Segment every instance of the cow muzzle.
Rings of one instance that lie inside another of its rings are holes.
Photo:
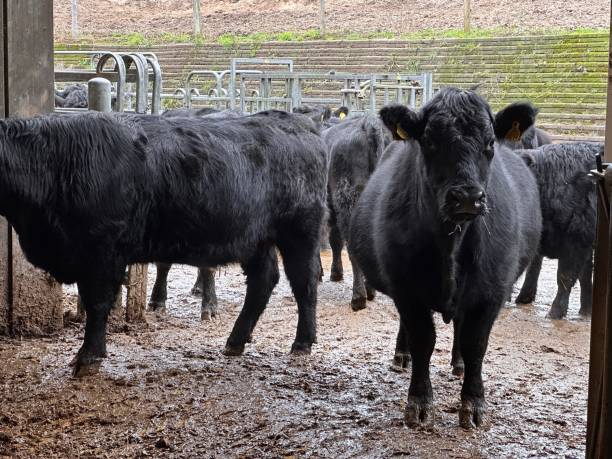
[[[486,196],[484,190],[477,188],[469,188],[467,189],[454,189],[448,192],[447,199],[447,206],[450,216],[453,221],[458,223],[474,219],[478,216],[484,214],[486,210]]]

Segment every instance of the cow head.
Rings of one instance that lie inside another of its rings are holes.
[[[381,110],[380,115],[384,123],[390,130],[396,140],[415,141],[414,148],[408,148],[409,154],[422,154],[426,181],[437,197],[438,212],[443,221],[459,224],[472,219],[487,212],[486,191],[491,163],[495,149],[494,119],[488,103],[479,95],[472,91],[466,91],[453,88],[441,89],[418,113],[404,106],[398,105],[387,106]]]
[[[534,144],[535,138],[535,129],[534,125],[538,111],[530,102],[517,102],[509,105],[495,114],[495,133],[499,142],[504,144],[513,150],[528,148],[535,148],[539,145]]]

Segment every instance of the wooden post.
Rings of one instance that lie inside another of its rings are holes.
[[[193,0],[193,20],[194,26],[193,30],[195,35],[200,35],[201,33],[201,19],[200,4],[200,0]]]
[[[77,0],[71,0],[71,30],[72,38],[76,38],[78,35],[78,15]]]
[[[128,270],[128,280],[126,306],[126,322],[141,322],[145,321],[145,310],[147,295],[147,274],[148,264],[139,264],[137,265],[131,265]]]
[[[610,441],[612,437],[612,258],[610,252],[612,245],[612,227],[610,220],[612,189],[612,169],[606,172],[603,181],[598,184],[598,217],[597,240],[595,254],[593,301],[593,313],[591,321],[591,335],[587,426],[587,444],[586,457],[590,459],[604,459],[612,456],[612,445]],[[610,164],[612,160],[612,47],[609,56],[606,132],[604,160]],[[612,43],[612,33],[609,41]]]
[[[0,23],[2,27],[0,34],[0,117],[15,116],[28,116],[53,111],[54,98],[53,85],[54,76],[53,57],[53,0],[0,0]],[[63,325],[63,302],[61,286],[45,273],[35,268],[27,262],[19,245],[17,236],[4,219],[0,219],[0,332],[18,336],[47,334],[59,331]]]
[[[325,0],[320,0],[320,32],[321,38],[324,38],[326,33],[326,27],[325,6]]]
[[[471,29],[471,0],[464,0],[464,31],[465,33],[469,33]]]

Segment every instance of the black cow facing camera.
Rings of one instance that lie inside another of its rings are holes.
[[[480,426],[485,421],[486,409],[482,372],[482,364],[492,326],[514,283],[537,250],[541,229],[541,218],[538,191],[534,176],[520,157],[496,141],[494,117],[486,101],[475,92],[446,87],[418,112],[397,105],[383,108],[379,115],[397,140],[403,140],[403,148],[382,161],[370,179],[353,212],[350,231],[349,248],[362,268],[369,285],[393,298],[401,319],[395,359],[404,366],[411,359],[412,371],[405,417],[407,424],[413,426],[432,422],[434,413],[429,368],[436,337],[432,312],[441,312],[446,323],[454,319],[456,339],[465,363],[465,373],[461,393],[460,424],[464,427]]]

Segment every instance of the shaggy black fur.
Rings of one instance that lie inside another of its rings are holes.
[[[240,261],[248,279],[244,307],[227,342],[226,353],[240,355],[279,278],[275,247],[279,248],[298,305],[299,317],[293,352],[307,353],[316,339],[315,313],[318,266],[316,259],[320,228],[326,205],[327,151],[312,121],[302,116],[272,111],[247,117],[231,119],[182,118],[178,120],[148,115],[107,115],[91,113],[69,117],[53,116],[0,122],[0,212],[14,226],[27,259],[64,283],[77,283],[87,314],[84,342],[75,359],[75,372],[80,375],[106,355],[105,336],[107,317],[128,264],[157,261],[211,266]]]
[[[362,268],[368,282],[376,289],[392,297],[401,318],[396,354],[399,359],[410,353],[412,360],[412,372],[405,418],[410,426],[432,421],[433,409],[429,365],[435,342],[435,332],[432,311],[441,311],[446,322],[455,317],[455,330],[465,362],[465,373],[461,394],[460,424],[466,427],[481,424],[486,411],[481,369],[492,325],[514,282],[536,253],[541,231],[541,218],[538,192],[534,177],[522,160],[509,149],[495,143],[493,114],[485,100],[473,92],[448,88],[441,90],[418,114],[402,106],[391,106],[381,109],[381,118],[398,139],[406,136],[402,154],[393,154],[380,164],[368,182],[353,212],[350,231],[349,248]]]
[[[330,213],[330,245],[332,249],[333,259],[331,270],[331,281],[340,281],[343,277],[341,254],[343,243],[348,240],[351,213],[370,176],[373,172],[385,147],[391,140],[378,117],[372,116],[348,118],[324,131],[323,137],[329,149],[330,163],[328,182],[328,205]],[[366,308],[366,298],[372,300],[375,292],[364,284],[363,274],[349,251],[353,274],[353,291],[351,306],[354,311]]]
[[[524,283],[516,300],[517,303],[530,303],[535,300],[538,279],[543,256],[558,260],[557,281],[558,288],[548,316],[555,319],[563,318],[567,313],[570,292],[576,281],[580,280],[581,292],[581,301],[580,314],[587,316],[591,314],[592,302],[592,258],[596,232],[596,192],[595,187],[586,174],[596,167],[596,154],[603,154],[603,144],[579,142],[546,145],[536,150],[525,150],[521,154],[535,174],[539,187],[542,210],[543,226],[539,255],[535,258],[527,271]]]
[[[196,296],[201,296],[201,320],[209,320],[217,315],[218,307],[214,278],[214,269],[207,266],[199,266],[196,280],[190,292]],[[164,312],[166,308],[167,292],[167,280],[172,264],[157,262],[156,267],[157,275],[152,290],[151,297],[149,301],[149,307],[153,310]],[[197,109],[180,109],[166,110],[161,116],[174,118],[191,117],[204,117],[208,119],[225,118],[223,119],[236,118],[244,115],[236,110],[224,110],[222,111],[209,107]]]
[[[74,84],[66,87],[60,91],[55,90],[55,106],[63,108],[88,108],[88,91],[86,86],[81,84]]]

